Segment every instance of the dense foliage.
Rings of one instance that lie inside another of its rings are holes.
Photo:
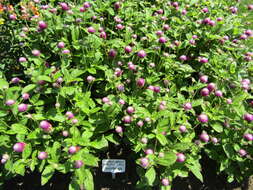
[[[219,172],[227,172],[230,183],[235,179],[239,181],[253,173],[253,149],[252,145],[253,137],[252,123],[253,119],[253,101],[251,80],[253,68],[252,61],[253,57],[252,44],[253,31],[249,27],[247,17],[252,17],[253,5],[246,5],[241,2],[222,0],[199,1],[195,0],[181,0],[177,2],[144,0],[134,1],[99,0],[83,2],[75,1],[63,2],[35,0],[31,1],[24,0],[13,6],[2,0],[0,6],[0,53],[1,57],[0,72],[0,153],[1,157],[0,174],[1,182],[18,174],[23,176],[28,170],[41,172],[41,185],[46,184],[56,171],[64,173],[73,173],[69,189],[93,189],[93,168],[98,166],[100,154],[108,149],[108,143],[129,145],[136,156],[137,169],[140,179],[135,186],[140,189],[147,189],[156,186],[169,190],[171,182],[176,176],[186,177],[190,171],[201,181],[202,179],[200,162],[202,150],[219,164]],[[245,15],[239,14],[241,10],[246,11]]]

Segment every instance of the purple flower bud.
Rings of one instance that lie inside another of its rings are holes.
[[[89,75],[88,77],[87,75],[87,79],[88,83],[92,83],[95,79],[94,77]]]
[[[68,137],[69,136],[69,132],[65,130],[63,132],[62,130],[62,134],[64,137]]]
[[[22,93],[22,97],[24,100],[28,100],[30,97],[30,95],[28,93],[24,93],[23,95]]]
[[[125,103],[126,102],[122,99],[120,99],[119,102],[119,104],[124,105]]]
[[[97,31],[92,27],[88,27],[88,29],[87,29],[89,33],[95,33]]]
[[[203,14],[204,13],[207,13],[209,11],[208,8],[207,9],[206,7],[202,9]]]
[[[249,122],[253,121],[253,115],[248,113],[246,113],[245,115],[244,113],[243,119]]]
[[[211,93],[210,92],[208,88],[203,88],[200,93],[201,93],[202,96],[207,96]]]
[[[86,8],[86,9],[91,7],[90,3],[88,2],[84,2],[83,7]]]
[[[68,150],[69,155],[70,154],[73,154],[77,152],[78,150],[76,146],[70,146]]]
[[[208,81],[208,76],[207,75],[204,75],[200,76],[199,80],[203,83],[207,83]]]
[[[248,133],[245,133],[247,134],[243,134],[245,135],[243,136],[245,140],[252,141],[253,141],[253,135]]]
[[[160,87],[158,86],[154,86],[154,92],[159,93],[160,93]]]
[[[223,95],[222,91],[218,90],[215,91],[215,96],[220,97],[224,96]]]
[[[128,114],[133,114],[135,111],[134,107],[130,106],[129,106],[126,111],[127,111]]]
[[[85,12],[86,10],[86,8],[82,7],[80,7],[79,11],[81,12]]]
[[[116,2],[114,3],[114,7],[116,10],[120,9],[121,5],[120,2]]]
[[[137,122],[137,125],[140,127],[142,127],[144,124],[145,123],[141,120]]]
[[[49,131],[52,126],[48,121],[44,120],[42,121],[41,121],[39,126],[41,126],[39,127],[45,131]]]
[[[185,133],[187,129],[186,130],[186,126],[182,125],[179,127],[179,129],[181,133]]]
[[[40,54],[41,54],[39,50],[35,49],[33,51],[32,49],[32,54],[35,56],[40,56]]]
[[[62,2],[60,3],[59,3],[61,7],[62,10],[64,11],[68,11],[70,8],[67,3],[63,2]]]
[[[178,58],[182,61],[186,61],[187,60],[187,56],[183,55],[182,55]]]
[[[186,158],[184,154],[182,153],[177,153],[176,156],[177,156],[177,160],[176,161],[180,163],[184,162]]]
[[[141,143],[146,144],[148,143],[148,139],[146,137],[142,137],[144,138],[141,138]]]
[[[208,116],[205,114],[201,114],[198,116],[198,120],[202,123],[207,123],[208,121]]]
[[[201,63],[207,63],[208,62],[208,58],[202,57],[199,59],[200,64]]]
[[[74,168],[78,169],[82,167],[84,165],[83,161],[79,160],[76,160],[74,163]]]
[[[103,99],[102,97],[102,102],[105,103],[109,103],[110,102],[109,98],[105,97]]]
[[[28,107],[28,106],[29,105],[25,104],[21,103],[23,104],[18,105],[18,110],[19,112],[23,112],[27,111]]]
[[[70,50],[66,49],[64,50],[62,50],[62,54],[69,54],[70,52]]]
[[[72,112],[68,111],[65,113],[65,117],[66,115],[68,119],[70,119],[74,118],[74,114]]]
[[[15,144],[14,143],[13,150],[16,152],[23,152],[24,149],[26,144],[23,142],[19,142]]]
[[[204,142],[208,142],[209,141],[209,137],[207,133],[206,132],[202,132],[200,136],[199,135],[200,140],[202,140]]]
[[[26,62],[28,60],[24,57],[20,57],[19,60],[20,63]]]
[[[169,186],[169,180],[167,178],[163,178],[161,181],[162,185],[165,186]]]
[[[47,24],[43,21],[39,21],[38,24],[40,30],[43,30],[47,28]]]
[[[166,31],[170,29],[170,26],[167,24],[166,23],[163,27],[163,31],[164,30]]]
[[[123,122],[126,123],[131,123],[132,121],[132,120],[131,116],[128,115],[123,117]]]
[[[100,34],[100,38],[106,39],[107,37],[107,36],[106,32],[102,31]]]
[[[111,49],[108,54],[110,58],[111,57],[113,58],[116,57],[117,53],[114,49],[113,49]]]
[[[167,42],[167,39],[164,37],[160,37],[159,39],[159,43],[162,43],[163,44]]]
[[[78,123],[78,119],[74,118],[76,119],[73,119],[71,120],[72,124],[77,124]]]
[[[125,50],[126,53],[131,53],[132,51],[132,50],[131,46],[126,46],[124,50]]]
[[[251,4],[247,6],[248,10],[253,10],[253,4]]]
[[[146,157],[142,158],[141,157],[140,162],[141,166],[144,168],[148,167],[149,163],[149,162],[148,158],[144,158]]]
[[[5,102],[5,103],[7,106],[11,106],[11,105],[15,104],[15,100],[10,99]]]
[[[151,149],[147,149],[146,151],[145,149],[145,154],[148,155],[154,154],[153,150]]]
[[[219,22],[223,20],[223,18],[222,17],[218,17],[216,20]]]
[[[216,137],[212,137],[211,140],[214,144],[217,144],[218,143],[218,139]]]
[[[185,111],[193,109],[192,108],[192,104],[189,102],[188,102],[184,104],[183,107]]]
[[[11,83],[15,84],[19,83],[20,79],[17,77],[15,77],[11,79]]]
[[[228,99],[226,100],[227,104],[232,104],[232,99]]]
[[[208,90],[211,92],[216,89],[216,85],[213,83],[209,83],[207,86]]]
[[[138,57],[143,58],[147,56],[146,52],[144,50],[140,50],[137,54]]]
[[[115,131],[118,133],[122,133],[123,132],[123,128],[120,126],[116,126]]]
[[[47,158],[48,156],[49,155],[45,152],[39,152],[38,157],[38,159],[43,160]]]
[[[242,149],[241,148],[238,152],[242,158],[243,157],[247,155],[247,154],[246,150]]]
[[[143,78],[139,78],[136,83],[138,87],[144,87],[145,83],[145,79]]]
[[[64,48],[65,47],[65,43],[63,42],[59,42],[57,45],[58,48]]]

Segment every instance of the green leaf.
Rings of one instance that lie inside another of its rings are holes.
[[[225,144],[224,146],[223,144],[223,149],[226,154],[228,158],[232,158],[233,157],[235,153],[233,149],[233,146],[230,144]]]
[[[152,186],[155,180],[156,176],[156,172],[154,168],[155,167],[150,167],[152,168],[149,168],[145,174],[145,177],[148,185],[151,186]]]
[[[34,89],[35,87],[36,89],[36,85],[35,84],[31,84],[23,88],[22,93],[25,93],[30,91]]]
[[[16,173],[21,175],[24,176],[25,172],[25,163],[22,162],[22,160],[18,160],[18,161],[14,163],[13,168],[15,172]]]
[[[26,159],[30,156],[32,152],[32,148],[31,144],[26,144],[25,147],[24,151],[22,152],[22,156],[25,160]]]
[[[9,88],[9,86],[8,82],[3,79],[0,79],[0,89],[3,90],[1,89],[5,89]]]
[[[180,151],[184,151],[190,148],[191,144],[192,143],[177,143],[173,148]]]
[[[196,162],[191,162],[191,164],[187,164],[187,166],[194,175],[202,182],[203,182],[203,177],[200,171],[201,171],[201,166],[198,162],[194,161]]]
[[[94,190],[94,186],[92,173],[89,171],[91,170],[85,169],[85,176],[84,185],[86,190]]]
[[[165,153],[164,157],[161,157],[155,158],[155,162],[161,165],[169,167],[167,166],[169,166],[175,163],[177,158],[176,154],[172,152],[169,152]]]
[[[157,134],[156,137],[158,140],[163,146],[167,144],[168,142],[166,137],[162,134]]]
[[[82,160],[83,160],[85,165],[91,166],[98,167],[98,161],[99,159],[91,154],[87,153],[83,153],[82,156]]]
[[[40,75],[42,76],[38,76],[37,80],[43,80],[47,82],[51,82],[51,78],[45,75]]]
[[[219,133],[221,133],[223,130],[223,126],[221,124],[215,123],[216,124],[212,124],[211,127],[216,131]]]
[[[25,126],[21,124],[12,124],[11,126],[11,130],[16,133],[19,134],[27,134],[27,131],[26,126]]]
[[[41,178],[41,184],[42,186],[46,184],[53,175],[55,170],[51,165],[47,165],[49,166],[46,166],[42,173]]]
[[[97,149],[101,149],[108,146],[108,142],[104,137],[104,136],[97,138],[96,140],[90,143],[90,146],[96,148]]]

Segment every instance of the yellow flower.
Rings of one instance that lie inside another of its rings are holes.
[[[4,24],[4,19],[2,18],[0,18],[0,25],[3,24]]]

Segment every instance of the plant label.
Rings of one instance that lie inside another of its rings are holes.
[[[125,171],[126,164],[125,160],[117,159],[106,159],[102,160],[102,172],[107,172],[112,173],[113,180],[115,178],[115,174],[118,173],[124,173]]]

